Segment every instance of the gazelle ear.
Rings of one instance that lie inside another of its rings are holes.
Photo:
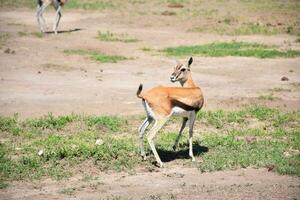
[[[188,68],[190,68],[191,63],[192,65],[193,59],[191,56],[188,62]]]

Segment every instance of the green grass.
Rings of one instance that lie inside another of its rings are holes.
[[[119,5],[117,3],[112,1],[106,0],[98,0],[88,1],[76,0],[72,0],[67,3],[65,7],[68,9],[75,9],[92,10],[103,10],[109,8],[115,8]]]
[[[291,50],[287,51],[280,51],[275,49],[277,48],[270,46],[255,43],[237,42],[221,42],[219,43],[213,43],[201,45],[189,46],[170,47],[162,50],[166,55],[171,56],[177,56],[179,57],[195,55],[204,56],[214,57],[235,56],[249,57],[266,58],[275,58],[280,57],[287,58],[300,57],[300,51],[295,51]]]
[[[129,43],[133,42],[137,42],[138,40],[134,38],[131,38],[127,35],[129,34],[118,34],[110,32],[109,31],[105,32],[98,31],[98,36],[96,37],[102,41],[120,42]]]
[[[231,24],[229,19],[224,18],[226,19],[222,21],[224,23],[219,23],[219,24],[203,26],[199,27],[195,27],[189,30],[193,32],[215,33],[222,35],[273,35],[283,33],[292,33],[291,30],[286,27],[282,27],[263,25],[255,23],[243,23],[239,25]]]
[[[109,55],[94,51],[88,50],[81,50],[79,49],[75,50],[72,49],[68,50],[64,50],[64,53],[68,55],[79,55],[84,56],[96,61],[103,63],[116,63],[119,61],[126,60],[127,58],[123,56],[115,55]]]
[[[30,0],[16,0],[12,1],[10,0],[0,0],[0,7],[26,7],[35,8],[36,6],[36,1]]]
[[[202,144],[208,147],[211,151],[203,155],[203,163],[199,166],[202,171],[212,171],[228,169],[244,168],[249,166],[254,167],[266,167],[271,165],[275,166],[276,171],[282,174],[300,174],[300,159],[299,155],[294,155],[290,157],[284,157],[284,152],[289,148],[290,144],[288,141],[278,141],[265,139],[260,141],[258,141],[253,144],[248,143],[244,140],[239,140],[233,135],[220,136],[218,135],[205,135],[202,140]],[[299,132],[295,134],[299,134]]]
[[[139,155],[137,127],[142,121],[140,117],[95,116],[74,115],[60,116],[50,114],[37,118],[19,119],[18,115],[10,117],[0,117],[0,136],[4,142],[0,142],[0,188],[6,188],[11,181],[18,180],[24,180],[39,179],[43,177],[50,177],[56,180],[71,177],[73,169],[88,161],[101,171],[113,170],[118,171],[127,171],[142,167],[149,168],[153,167],[154,156],[150,156],[148,161],[142,161]],[[194,146],[194,151],[197,161],[202,157],[203,161],[195,164],[201,171],[211,171],[249,167],[263,167],[274,166],[274,170],[281,174],[300,175],[300,162],[299,158],[300,138],[300,112],[285,112],[271,108],[252,105],[233,111],[216,110],[212,111],[200,111],[197,116],[197,120],[203,132],[198,134],[199,129],[195,131]],[[156,140],[156,145],[158,152],[163,160],[174,160],[179,163],[192,163],[188,158],[188,134],[184,134],[179,143],[179,149],[173,152],[172,148],[178,131],[168,129],[159,134]],[[150,149],[145,139],[146,149],[150,153]],[[180,123],[179,119],[175,118],[172,123]],[[249,137],[254,140],[249,142]],[[259,126],[254,126],[257,122]]]

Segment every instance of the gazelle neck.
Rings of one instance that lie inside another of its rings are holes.
[[[191,72],[189,72],[187,76],[187,79],[184,81],[180,81],[181,86],[184,87],[198,87],[194,82],[191,75]]]

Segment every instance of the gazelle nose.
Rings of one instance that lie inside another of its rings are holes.
[[[171,77],[170,75],[170,79],[172,82],[176,81],[176,78],[173,74]]]

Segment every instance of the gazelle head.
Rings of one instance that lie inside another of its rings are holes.
[[[191,57],[188,62],[187,65],[185,65],[179,62],[176,63],[178,64],[174,67],[174,71],[171,75],[170,78],[171,82],[174,82],[179,81],[181,84],[186,82],[188,78],[188,76],[190,72],[190,65],[192,64],[193,60],[193,58]]]

